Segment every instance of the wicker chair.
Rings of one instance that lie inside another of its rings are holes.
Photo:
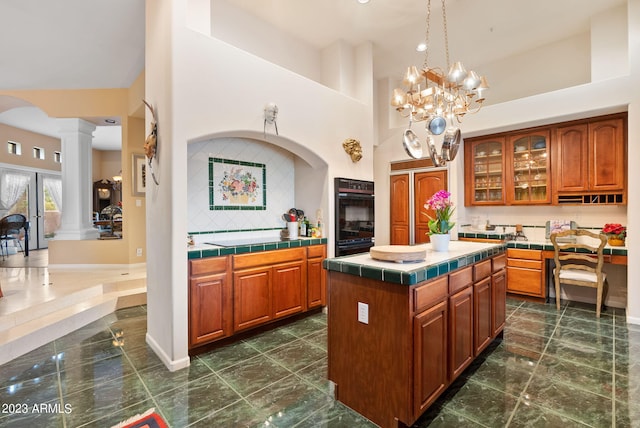
[[[603,300],[603,292],[606,279],[606,274],[602,272],[604,262],[603,249],[607,242],[606,235],[593,233],[582,229],[573,229],[551,234],[550,238],[554,248],[554,258],[555,262],[554,277],[557,310],[560,310],[560,284],[583,286],[597,289],[596,315],[599,319]],[[579,242],[575,239],[583,236],[591,238]],[[598,246],[594,242],[599,242]]]
[[[8,242],[11,241],[17,242],[23,252],[24,250],[20,241],[20,230],[25,228],[27,221],[25,216],[21,214],[12,214],[0,219],[0,253],[2,253],[2,259],[3,261],[8,254]]]

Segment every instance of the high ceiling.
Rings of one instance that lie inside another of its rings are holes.
[[[0,36],[3,42],[0,48],[0,89],[44,89],[127,88],[144,68],[144,0],[55,0],[1,0],[0,5]],[[317,48],[323,48],[340,39],[354,45],[371,40],[374,50],[374,72],[376,78],[400,74],[404,66],[412,64],[422,65],[423,55],[414,52],[415,45],[425,38],[426,0],[372,0],[363,6],[356,0],[322,0],[313,3],[309,0],[211,0],[215,12],[216,3],[224,1],[246,11]],[[591,16],[626,2],[626,0],[447,0],[447,17],[451,60],[461,59],[469,67],[480,70],[483,64],[588,31]],[[3,113],[9,107],[0,100],[0,122],[25,128],[34,109],[26,106]],[[441,2],[434,0],[431,9],[431,44],[441,43],[442,25]],[[34,121],[31,130],[49,135],[55,134],[55,123],[47,127],[42,120]],[[440,65],[442,53],[434,52],[432,60]],[[109,149],[109,142],[105,143],[95,148]]]

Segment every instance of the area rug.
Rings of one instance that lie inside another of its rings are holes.
[[[156,413],[154,408],[152,408],[140,415],[137,415],[112,427],[113,428],[168,428],[168,425],[164,421],[160,415]]]

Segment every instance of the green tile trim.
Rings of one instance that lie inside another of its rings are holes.
[[[264,244],[244,245],[232,247],[225,247],[205,249],[188,250],[188,260],[210,257],[258,252],[272,250],[303,247],[308,246],[326,244],[327,242],[327,238],[316,238],[312,239],[302,239],[290,241],[273,242]]]
[[[396,270],[369,266],[349,262],[347,258],[325,259],[323,263],[323,268],[327,270],[332,271],[404,285],[414,285],[424,281],[433,279],[439,276],[444,275],[463,267],[505,252],[507,246],[503,244],[486,250],[482,250],[474,253],[435,264],[429,265],[405,272]]]

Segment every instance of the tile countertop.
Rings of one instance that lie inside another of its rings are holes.
[[[201,243],[188,247],[188,259],[194,259],[246,253],[280,249],[301,247],[322,244],[327,244],[327,238],[302,238],[294,240],[279,240],[279,238],[273,238],[273,240],[265,239],[265,241],[271,241],[262,243],[231,246],[224,246]]]
[[[485,259],[504,252],[506,247],[505,243],[484,243],[461,241],[450,241],[449,252],[436,252],[432,250],[430,244],[422,244],[417,247],[424,246],[427,251],[425,260],[421,262],[413,262],[403,263],[375,260],[367,253],[339,257],[325,260],[323,264],[324,268],[328,270],[404,285],[413,285],[436,277],[465,266],[471,265]]]
[[[522,240],[512,241],[505,241],[508,248],[530,249],[552,251],[554,250],[552,243],[549,239],[531,239],[526,241]],[[487,239],[494,239],[501,242],[502,239],[504,239],[504,235],[488,232],[487,233],[469,232],[462,232],[458,234],[458,238]],[[608,255],[620,255],[627,256],[627,246],[611,246],[607,244],[604,249],[603,254]]]

